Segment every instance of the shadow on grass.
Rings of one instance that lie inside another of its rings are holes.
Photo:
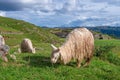
[[[77,62],[69,62],[71,63],[67,64],[67,66],[79,68],[77,66]],[[88,66],[84,66],[85,63],[81,63],[81,66],[80,67],[84,68],[88,68],[90,64]]]
[[[52,64],[50,61],[50,58],[45,56],[26,56],[28,57],[23,57],[23,60],[27,61],[28,64],[26,65],[29,65],[33,67],[52,67],[56,68],[60,66],[66,66],[73,67],[77,67],[76,62],[71,62],[65,65],[61,63]],[[83,63],[82,66],[80,67],[83,67]]]
[[[33,67],[58,67],[60,65],[58,63],[53,65],[50,61],[50,58],[49,57],[41,56],[29,56],[25,57],[22,59],[28,62],[28,66],[29,65]]]

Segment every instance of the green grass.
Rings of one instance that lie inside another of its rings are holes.
[[[39,50],[38,49],[36,54],[25,53],[21,54],[15,54],[17,58],[17,61],[15,61],[9,58],[9,62],[7,63],[0,61],[0,72],[1,70],[0,76],[0,80],[20,80],[94,80],[119,80],[120,78],[120,64],[118,64],[114,63],[114,57],[117,58],[119,57],[117,56],[113,56],[113,51],[112,54],[108,54],[110,58],[105,60],[98,57],[94,56],[89,66],[90,67],[86,67],[76,68],[76,66],[75,62],[71,62],[71,63],[67,65],[59,64],[52,65],[50,62],[50,57],[49,59],[51,52],[51,48],[49,43],[34,43]],[[106,44],[108,44],[112,41],[106,41],[105,40]],[[15,50],[9,52],[11,53],[12,55],[14,51],[17,51]],[[117,62],[120,63],[120,57]],[[101,40],[101,46],[104,42],[104,40],[102,44]],[[99,41],[95,42],[98,43],[99,43]],[[120,40],[116,40],[114,41],[118,41]],[[100,44],[95,44],[98,45]]]
[[[23,21],[15,20],[8,18],[1,18],[0,16],[0,22],[4,22],[1,24],[0,25],[0,31],[9,32],[7,31],[17,32],[21,32],[25,34],[2,34],[5,38],[6,42],[10,47],[11,48],[9,54],[13,54],[15,52],[18,54],[14,54],[16,55],[17,59],[16,61],[12,60],[8,55],[9,62],[7,63],[3,62],[0,58],[0,80],[120,80],[120,51],[119,53],[120,45],[120,41],[118,40],[95,40],[95,49],[99,49],[94,53],[100,52],[104,54],[98,56],[94,55],[90,64],[89,67],[84,67],[78,68],[76,67],[76,63],[73,61],[66,65],[61,64],[57,63],[58,64],[52,65],[50,62],[50,58],[51,50],[52,50],[50,46],[51,43],[55,43],[58,47],[64,40],[64,39],[59,38],[49,32],[49,30],[45,30],[41,28],[39,28],[29,23],[27,23]],[[27,37],[31,39],[33,43],[34,46],[37,47],[37,51],[36,54],[24,53],[20,54],[16,52],[22,39],[26,37]],[[16,23],[20,23],[19,26],[14,24]],[[24,27],[23,24],[28,25],[30,25],[25,27]],[[114,46],[115,47],[110,47],[110,46]],[[34,31],[34,27],[36,28]],[[14,27],[11,26],[15,25],[14,26]],[[24,31],[21,30],[24,29]],[[28,27],[31,26],[33,27]],[[33,31],[28,31],[31,30]]]

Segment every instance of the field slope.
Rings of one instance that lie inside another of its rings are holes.
[[[0,34],[4,36],[7,44],[11,47],[9,54],[15,54],[17,58],[17,60],[15,61],[10,58],[8,54],[9,62],[7,63],[3,62],[0,58],[0,80],[120,80],[120,51],[119,53],[120,45],[120,41],[118,40],[96,40],[95,43],[95,51],[94,56],[89,67],[86,67],[76,68],[76,65],[74,61],[67,65],[58,64],[52,65],[49,58],[51,50],[50,44],[53,43],[55,43],[58,47],[63,41],[63,39],[59,38],[52,34],[51,34],[49,30],[45,30],[27,22],[22,21],[9,18],[0,17]],[[27,37],[31,39],[35,47],[37,47],[37,53],[35,54],[26,53],[20,54],[17,51],[17,50],[22,39]]]

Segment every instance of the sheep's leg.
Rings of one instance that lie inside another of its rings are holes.
[[[89,65],[91,60],[90,58],[87,58],[84,65],[83,64],[84,67]]]
[[[77,67],[79,68],[81,65],[81,61],[77,59]]]
[[[91,60],[93,56],[94,55],[90,55],[90,56],[86,58],[85,64],[83,65],[84,67],[89,65]]]
[[[2,56],[2,59],[6,62],[8,62],[8,60],[6,56]]]
[[[2,55],[2,60],[5,60],[3,61],[8,62],[8,60],[6,56],[8,53],[6,52],[5,51]]]

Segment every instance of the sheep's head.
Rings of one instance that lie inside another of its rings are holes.
[[[56,63],[58,60],[60,56],[60,52],[59,48],[55,47],[52,43],[51,46],[53,49],[52,53],[51,54],[51,63]]]

